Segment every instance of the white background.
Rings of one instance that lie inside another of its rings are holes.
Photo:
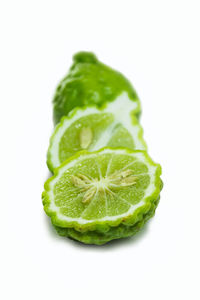
[[[47,299],[142,299],[166,300],[181,299],[200,299],[200,212],[200,157],[200,144],[199,139],[200,115],[200,1],[169,1],[118,0],[94,1],[85,0],[55,1],[15,1],[3,0],[0,5],[0,53],[0,132],[1,143],[0,152],[1,200],[0,235],[1,267],[0,294],[2,300]],[[41,201],[41,194],[44,182],[49,174],[45,163],[49,137],[53,129],[51,100],[56,85],[70,67],[72,54],[80,50],[90,50],[95,52],[99,59],[124,73],[133,83],[141,99],[143,111],[141,120],[150,154],[154,160],[162,164],[164,187],[155,218],[135,237],[102,246],[86,246],[58,236],[51,227],[50,222],[44,213]]]

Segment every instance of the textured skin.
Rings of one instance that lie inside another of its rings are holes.
[[[124,150],[124,153],[142,153],[145,157],[146,161],[151,165],[156,166],[155,181],[155,188],[151,195],[143,199],[144,203],[141,207],[137,208],[133,213],[126,215],[128,216],[119,217],[115,219],[111,220],[95,220],[94,222],[81,224],[74,220],[68,221],[70,220],[64,220],[60,219],[56,212],[51,209],[51,202],[50,198],[51,188],[51,182],[58,174],[60,170],[74,159],[78,159],[81,155],[85,156],[91,154],[87,151],[83,151],[79,152],[75,155],[66,160],[62,165],[55,170],[55,174],[51,178],[47,180],[44,186],[45,190],[42,195],[44,208],[46,214],[50,217],[53,224],[59,227],[66,228],[73,228],[77,231],[83,232],[90,231],[99,231],[104,233],[108,231],[112,227],[116,227],[121,224],[131,226],[135,224],[139,221],[143,219],[143,217],[151,208],[154,204],[156,199],[158,199],[160,193],[161,187],[161,182],[160,177],[161,173],[161,169],[160,165],[154,163],[145,151],[133,151],[126,148],[104,148],[94,152],[92,152],[97,154],[102,152],[107,149],[111,150],[114,152],[118,150],[122,151],[122,149]]]
[[[156,208],[157,208],[159,201],[159,197],[152,205],[148,212],[142,217],[143,218],[134,224],[135,225],[130,226],[124,225],[122,224],[116,227],[111,227],[108,231],[104,233],[96,231],[88,231],[83,233],[75,230],[76,229],[70,228],[63,228],[53,225],[59,235],[64,237],[68,237],[86,244],[92,244],[101,245],[106,243],[112,240],[129,237],[135,235],[144,225],[150,218],[154,216]]]
[[[73,108],[96,104],[99,108],[103,104],[109,101],[112,101],[125,90],[131,99],[137,102],[137,111],[134,112],[138,117],[141,111],[139,99],[132,85],[123,75],[100,62],[93,53],[87,52],[80,52],[73,56],[73,64],[68,73],[59,84],[56,90],[53,101],[53,114],[54,124],[57,124],[63,116],[67,115]]]

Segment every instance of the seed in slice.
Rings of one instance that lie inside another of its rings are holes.
[[[125,148],[114,149],[112,148],[105,148],[95,152],[82,151],[65,161],[60,167],[55,170],[55,175],[45,182],[45,190],[43,194],[43,202],[45,211],[51,218],[54,225],[65,228],[73,228],[78,231],[96,230],[107,231],[112,226],[117,226],[121,224],[132,226],[141,219],[143,215],[147,213],[160,193],[160,181],[161,167],[153,162],[145,151],[135,151]]]
[[[92,131],[90,127],[83,127],[80,131],[80,137],[79,135],[80,141],[80,147],[83,149],[87,149],[90,144],[91,144],[93,135],[92,136]]]
[[[92,107],[78,108],[73,111],[68,117],[64,117],[57,126],[50,140],[50,144],[47,157],[47,164],[50,170],[52,171],[68,158],[73,155],[78,151],[82,150],[95,151],[107,146],[110,147],[125,147],[138,150],[146,150],[146,145],[142,137],[143,133],[142,127],[141,127],[133,113],[135,107],[135,103],[129,99],[125,93],[122,93],[116,100],[105,105],[104,108],[100,109],[94,106]]]

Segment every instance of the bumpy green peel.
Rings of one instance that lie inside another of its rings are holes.
[[[138,117],[141,111],[140,102],[134,89],[130,82],[120,73],[107,66],[100,62],[94,54],[89,52],[79,52],[73,56],[73,64],[68,73],[59,84],[56,90],[53,101],[53,111],[54,123],[57,124],[63,116],[67,115],[73,108],[85,106],[94,104],[100,107],[105,103],[112,101],[123,92],[127,92],[130,99],[137,103],[137,110],[136,108],[135,113]]]

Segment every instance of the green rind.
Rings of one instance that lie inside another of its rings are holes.
[[[141,107],[139,99],[135,90],[127,78],[119,72],[100,62],[94,54],[89,52],[80,52],[74,55],[73,60],[74,62],[66,76],[61,81],[57,87],[53,100],[53,110],[54,124],[58,123],[64,115],[68,115],[71,110],[78,106],[83,106],[91,104],[97,105],[100,107],[107,102],[112,102],[121,92],[126,91],[131,99],[133,101],[137,103],[137,109],[135,110],[135,114],[138,118],[141,112]]]
[[[96,231],[88,231],[83,233],[75,230],[76,229],[70,228],[63,228],[53,225],[59,235],[64,237],[68,237],[83,243],[86,244],[92,244],[101,245],[106,243],[112,240],[129,237],[135,235],[145,224],[148,220],[154,216],[156,208],[157,208],[159,201],[159,197],[154,203],[150,209],[143,217],[143,218],[133,225],[132,226],[128,226],[123,224],[121,224],[117,227],[111,227],[108,231],[104,233]]]
[[[76,115],[78,111],[82,111],[82,112],[88,109],[89,108],[93,108],[98,109],[98,110],[103,112],[103,111],[108,105],[108,103],[104,103],[100,108],[94,105],[90,105],[80,108],[82,107],[77,107],[75,108],[71,111],[70,112],[68,116],[63,116],[61,119],[60,123],[57,124],[51,136],[49,141],[49,145],[47,153],[47,158],[46,162],[49,169],[53,174],[54,172],[54,171],[56,167],[54,166],[52,154],[51,155],[51,150],[53,146],[55,137],[60,129],[64,124],[66,120],[70,120]],[[135,115],[135,110],[132,110],[131,113],[131,121],[133,126],[133,130],[134,130],[134,126],[138,126],[139,128],[138,135],[138,139],[144,147],[145,150],[147,150],[147,145],[143,137],[143,129]],[[137,149],[135,150],[139,150],[141,149]]]
[[[108,231],[110,227],[115,227],[121,224],[131,226],[133,225],[143,218],[143,217],[149,210],[154,202],[159,196],[161,188],[160,187],[160,183],[161,167],[159,164],[155,164],[145,151],[138,150],[132,151],[127,148],[109,148],[105,147],[105,148],[99,150],[91,153],[87,151],[83,151],[79,152],[75,155],[66,160],[62,165],[55,170],[55,175],[48,179],[44,185],[44,191],[42,195],[43,203],[46,214],[50,217],[53,224],[60,227],[65,228],[73,228],[78,231],[82,232],[90,230],[91,231],[97,230],[103,232]],[[128,215],[125,217],[120,217],[114,220],[96,220],[89,223],[81,224],[74,220],[72,221],[60,220],[56,212],[50,209],[50,203],[51,203],[49,195],[50,189],[50,185],[51,181],[55,179],[62,167],[66,165],[73,160],[78,158],[82,155],[100,153],[106,149],[113,150],[111,151],[119,150],[123,150],[127,153],[143,153],[148,163],[149,164],[156,167],[155,180],[155,185],[156,187],[154,191],[150,196],[142,200],[146,203],[144,205],[136,209],[133,213]]]

